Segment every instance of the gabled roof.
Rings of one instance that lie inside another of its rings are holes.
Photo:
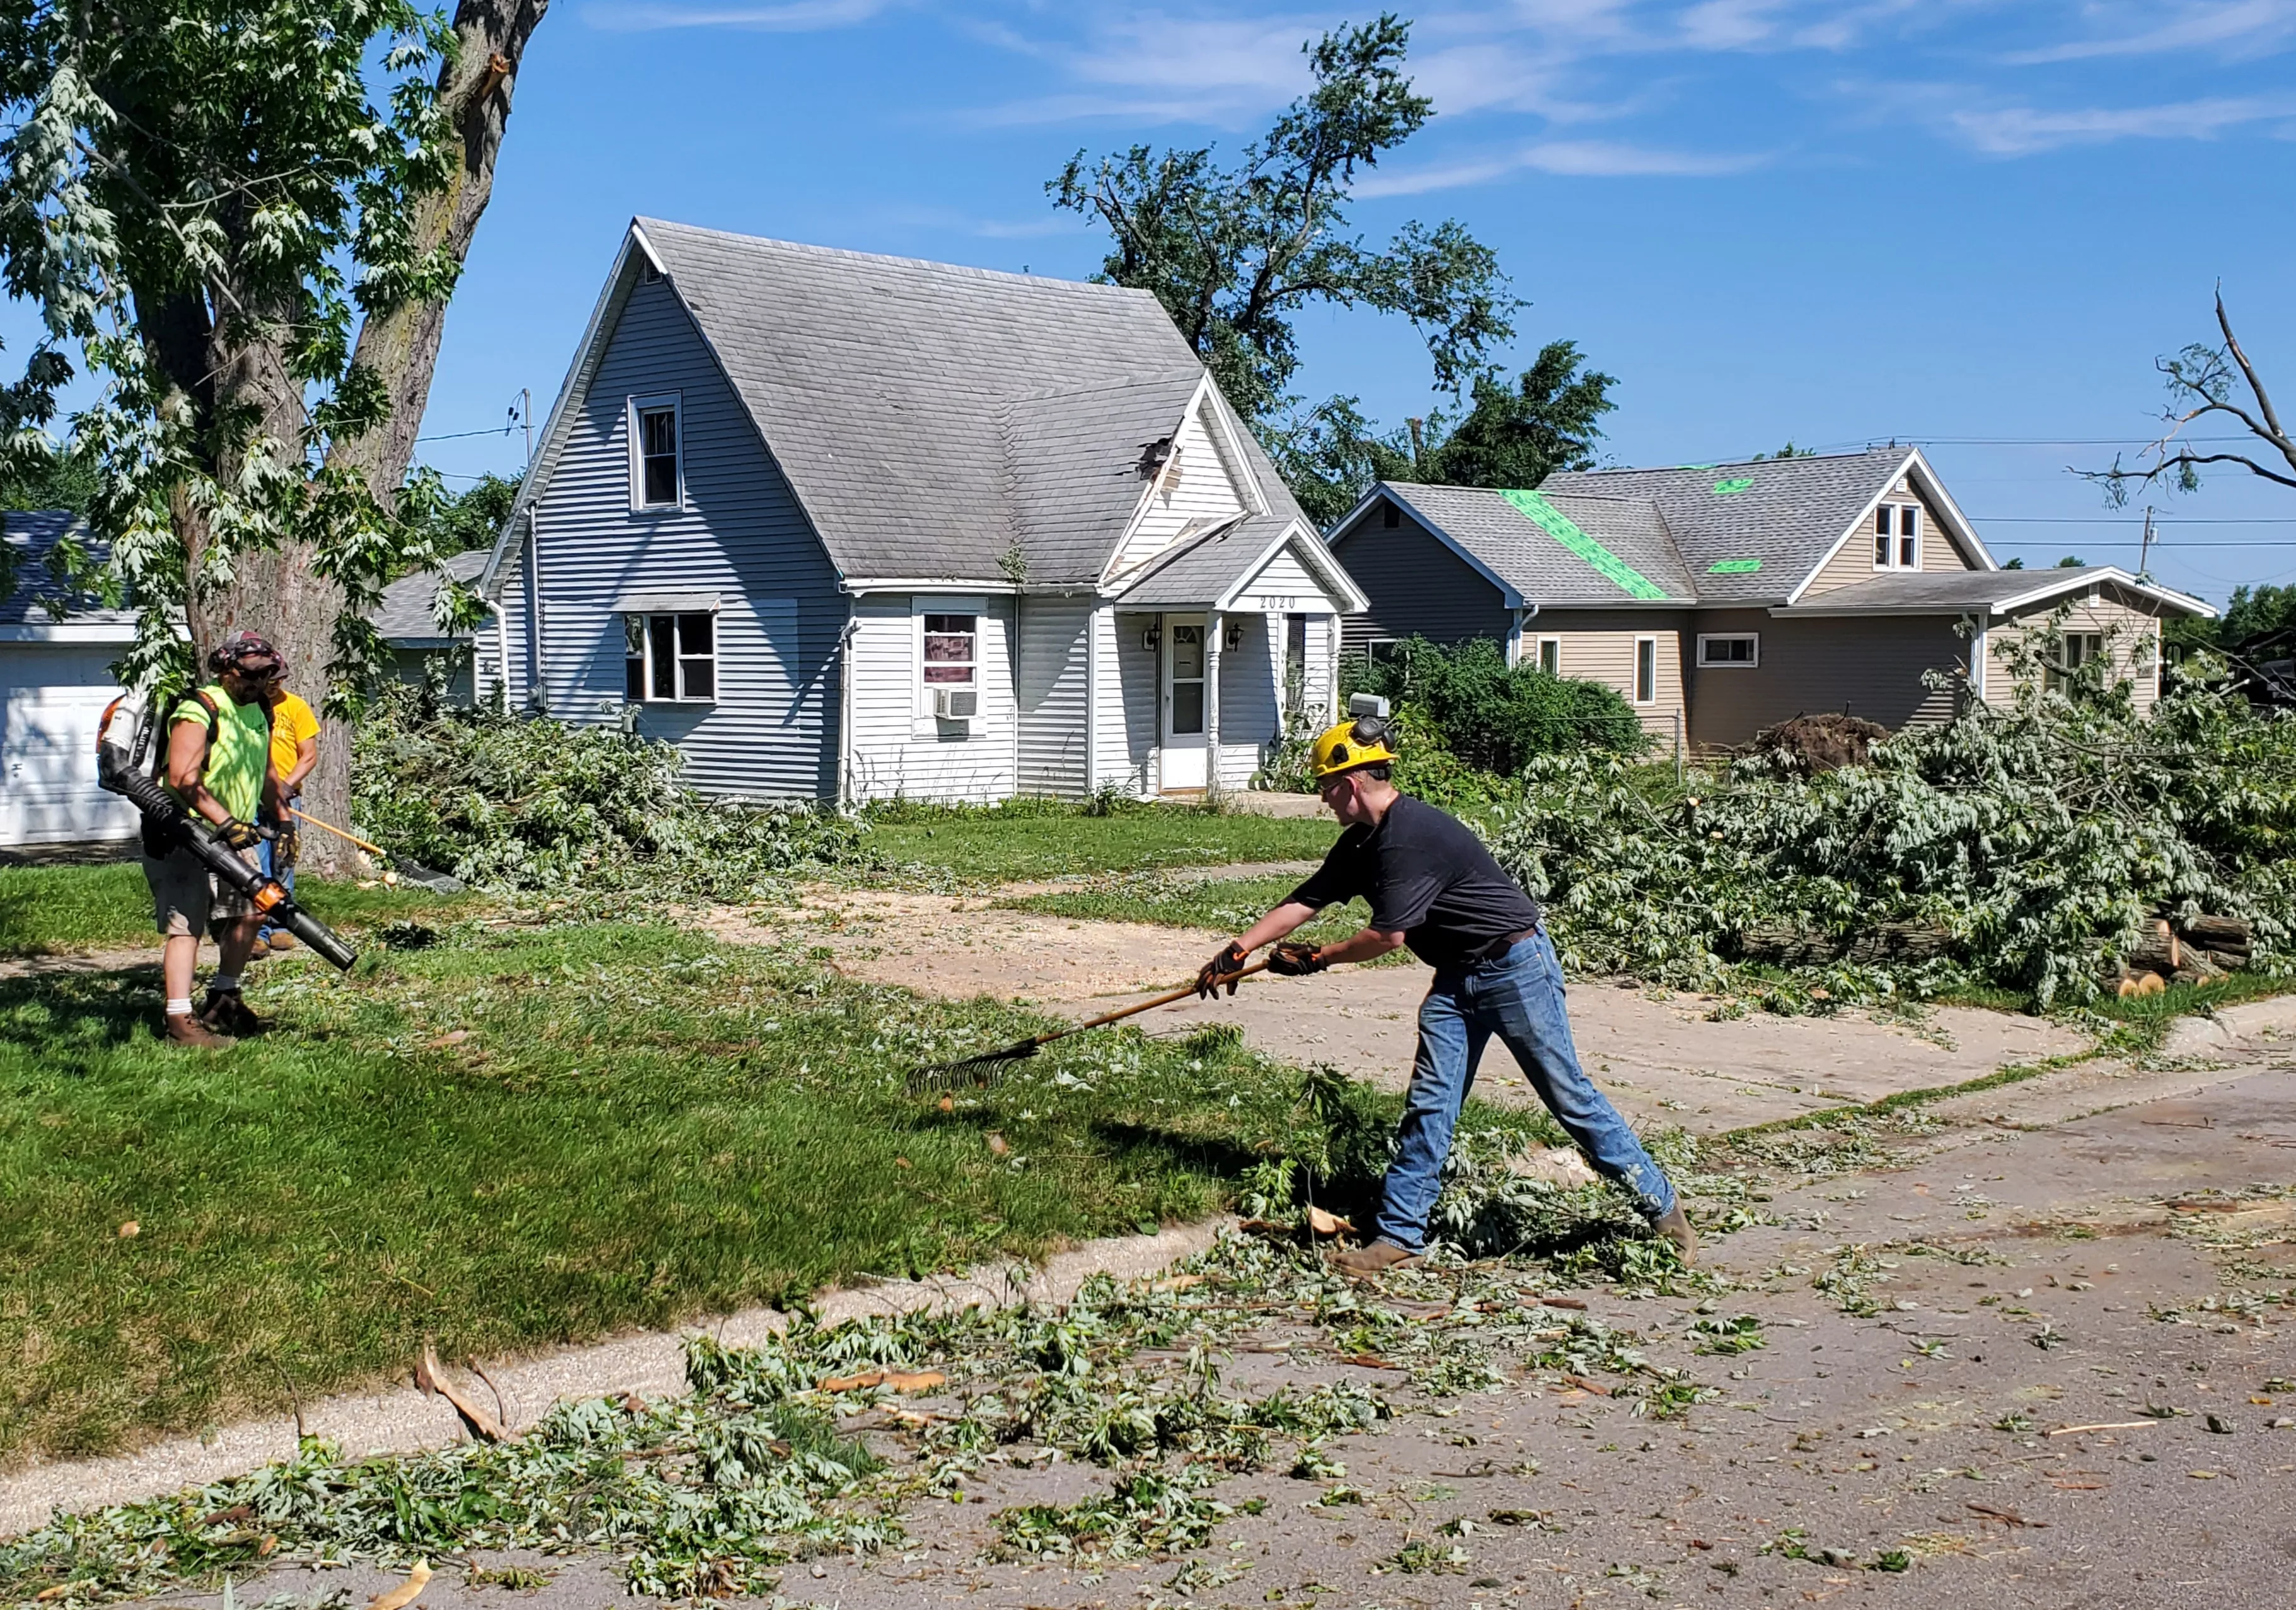
[[[1595,497],[1566,493],[1518,492],[1407,483],[1385,483],[1384,489],[1475,567],[1497,581],[1509,606],[1589,607],[1669,601],[1689,604],[1699,597],[1655,503],[1647,497]]]
[[[1191,606],[1225,607],[1289,543],[1327,595],[1338,601],[1343,614],[1363,610],[1369,603],[1300,515],[1268,514],[1242,516],[1157,557],[1116,600],[1120,607],[1145,609]]]
[[[134,609],[111,609],[86,596],[74,596],[59,586],[46,567],[48,556],[61,540],[83,524],[78,516],[64,510],[7,513],[0,523],[0,536],[11,552],[15,585],[0,601],[0,633],[12,640],[125,643],[132,642],[137,616]]]
[[[437,570],[424,570],[401,578],[386,586],[376,607],[367,617],[380,635],[394,647],[406,649],[442,648],[468,640],[468,633],[454,637],[441,632],[437,624],[435,608],[441,572],[467,585],[481,573],[488,558],[488,551],[481,549],[449,555]]]
[[[2068,594],[2106,584],[2153,602],[2170,613],[2212,617],[2218,612],[2203,601],[2109,566],[1944,572],[1889,573],[1812,595],[1801,602],[1773,610],[1782,616],[1979,613],[1992,617],[2062,601]]]
[[[553,414],[525,491],[485,576],[491,588],[518,514],[547,482],[622,306],[644,274],[659,271],[682,302],[844,577],[1007,582],[1017,547],[1029,587],[1092,584],[1150,489],[1139,469],[1147,445],[1175,435],[1205,372],[1148,291],[783,242],[640,217],[635,221]],[[1255,443],[1243,452],[1271,509],[1297,511]]]
[[[1917,450],[1894,446],[1847,454],[1658,469],[1556,472],[1541,484],[1542,492],[1612,497],[1646,497],[1655,502],[1702,602],[1727,604],[1780,603],[1792,600],[1900,479],[1909,477],[1947,528],[1989,570],[1995,563]],[[1759,560],[1759,568],[1742,568],[1749,560]]]

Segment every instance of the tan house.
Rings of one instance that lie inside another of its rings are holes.
[[[1800,714],[1842,710],[1894,727],[1947,721],[1970,695],[2004,704],[2014,691],[2005,649],[2018,633],[2048,625],[2064,607],[2062,658],[2069,663],[2111,654],[2145,708],[2158,694],[2161,619],[2214,613],[2206,603],[2109,567],[2001,569],[1918,450],[1897,448],[1702,467],[1557,473],[1535,492],[1382,482],[1326,537],[1371,605],[1343,622],[1344,651],[1363,656],[1414,634],[1439,642],[1496,638],[1510,659],[1618,688],[1660,742],[1707,748],[1743,743],[1760,729]],[[1927,685],[1931,670],[1956,675],[1948,690]]]

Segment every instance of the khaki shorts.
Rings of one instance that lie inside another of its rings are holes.
[[[250,915],[252,908],[246,896],[223,884],[189,848],[178,848],[161,860],[144,855],[142,864],[153,897],[154,917],[159,935],[204,938],[211,924],[227,923]],[[256,849],[238,852],[251,868],[259,866]]]

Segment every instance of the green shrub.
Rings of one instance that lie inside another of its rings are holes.
[[[1631,706],[1614,690],[1602,683],[1553,676],[1531,664],[1507,666],[1499,643],[1481,638],[1447,647],[1415,636],[1396,646],[1390,658],[1351,666],[1348,691],[1383,694],[1396,708],[1416,710],[1451,756],[1470,769],[1511,778],[1537,756],[1589,752],[1616,755],[1640,755],[1651,743]]]
[[[394,855],[446,870],[476,887],[502,892],[638,890],[665,899],[735,900],[754,896],[777,874],[805,862],[842,860],[855,852],[862,827],[814,807],[760,808],[705,799],[681,781],[682,755],[670,744],[625,736],[611,726],[568,726],[550,719],[443,707],[420,689],[393,683],[360,722],[354,741],[353,813],[359,829]]]

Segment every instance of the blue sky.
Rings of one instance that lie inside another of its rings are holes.
[[[1607,450],[1620,463],[1718,460],[1779,446],[1920,438],[1998,553],[2042,565],[2068,552],[2134,566],[2136,527],[2068,472],[2145,440],[2163,403],[2153,357],[2212,334],[2210,296],[2220,279],[2246,345],[2296,406],[2296,219],[2289,183],[2296,159],[2296,0],[1884,0],[1836,4],[1789,0],[1472,0],[1415,10],[1412,73],[1439,106],[1436,121],[1362,184],[1356,221],[1371,234],[1452,216],[1496,249],[1521,298],[1520,356],[1562,335],[1621,380]],[[1136,143],[1239,145],[1305,83],[1300,41],[1368,11],[1258,4],[1118,6],[1090,0],[558,0],[527,57],[495,197],[451,316],[426,430],[437,436],[496,426],[521,386],[546,413],[626,219],[634,213],[838,246],[1079,277],[1096,266],[1100,241],[1076,218],[1051,211],[1041,187],[1071,153]],[[2219,601],[2236,581],[2296,581],[2296,494],[2225,473],[2194,496],[2165,499],[2161,577]],[[1321,314],[1304,322],[1304,392],[1350,391],[1389,422],[1429,405],[1425,353],[1401,322]],[[426,441],[425,458],[456,476],[517,467],[520,436]]]

